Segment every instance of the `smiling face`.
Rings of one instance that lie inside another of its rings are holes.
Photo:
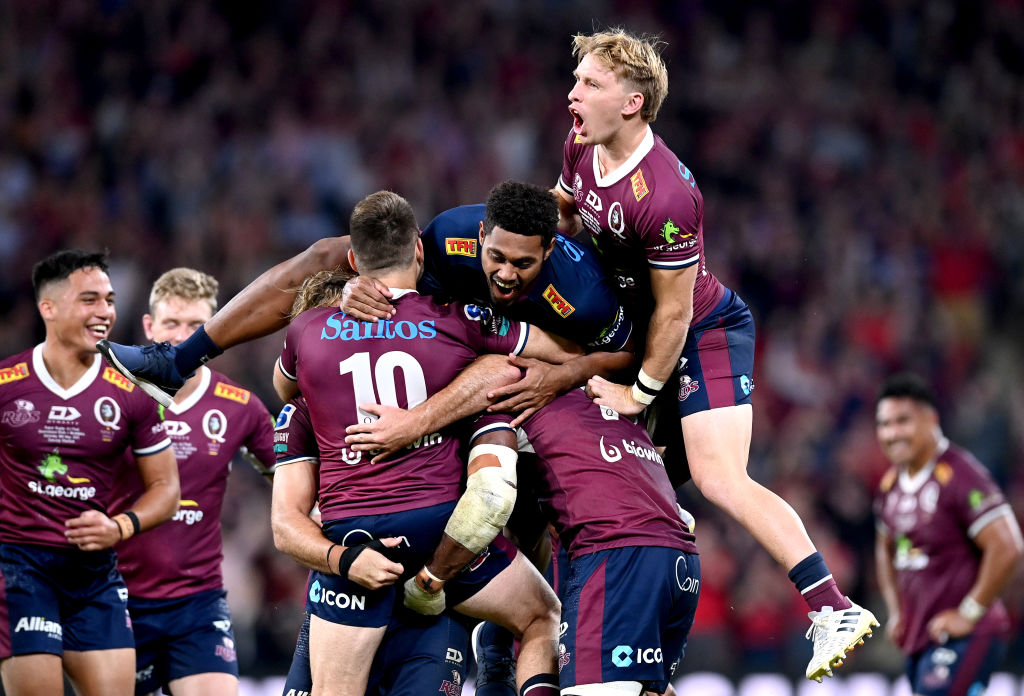
[[[171,295],[156,303],[151,314],[143,315],[143,325],[147,338],[155,342],[167,341],[176,346],[185,340],[212,317],[213,311],[209,301],[202,299],[190,300]]]
[[[908,397],[886,397],[878,402],[876,410],[876,435],[882,450],[891,463],[897,466],[916,470],[925,465],[934,456],[937,443],[938,416],[934,408],[929,405]]]
[[[39,308],[47,327],[47,340],[55,339],[60,345],[70,348],[77,353],[96,353],[95,342],[108,337],[116,318],[115,297],[108,275],[99,268],[91,267],[73,271],[66,279],[48,283],[40,295]]]
[[[542,269],[542,265],[552,251],[554,242],[545,250],[542,236],[515,234],[495,225],[490,233],[485,235],[481,224],[480,236],[481,256],[481,264],[488,281],[492,304],[498,308],[506,307],[518,301],[530,288]]]
[[[581,143],[585,145],[606,144],[613,140],[625,123],[624,117],[636,113],[642,105],[643,97],[639,92],[627,89],[626,81],[619,78],[611,67],[597,59],[591,54],[587,54],[579,63],[573,74],[577,81],[568,95],[570,104],[568,108],[574,119],[573,129]]]

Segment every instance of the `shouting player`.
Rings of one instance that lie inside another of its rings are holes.
[[[113,546],[170,519],[177,509],[180,495],[177,467],[156,405],[123,376],[103,364],[94,344],[108,335],[117,316],[104,254],[70,250],[56,253],[36,265],[32,274],[38,307],[47,331],[44,343],[0,362],[0,439],[0,563],[6,586],[2,600],[3,636],[11,655],[0,664],[4,688],[8,694],[64,694],[63,670],[67,673],[79,694],[87,696],[129,696],[134,693],[135,655],[125,584],[117,570]],[[136,469],[141,482],[136,495],[115,507],[111,500],[115,479],[128,468]]]

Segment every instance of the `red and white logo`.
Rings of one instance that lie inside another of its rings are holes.
[[[679,401],[683,401],[687,399],[689,395],[699,390],[700,386],[698,380],[693,380],[688,376],[683,375],[680,380]]]

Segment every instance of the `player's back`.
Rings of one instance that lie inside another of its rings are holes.
[[[676,499],[661,459],[643,427],[609,409],[599,406],[586,397],[582,390],[575,389],[559,397],[527,419],[521,427],[539,460],[540,499],[556,522],[556,528],[571,557],[604,549],[628,546],[664,546],[696,553],[695,538],[680,518]]]
[[[319,308],[303,313],[291,323],[281,361],[282,371],[296,378],[307,404],[320,451],[320,505],[324,520],[421,508],[458,499],[463,467],[458,455],[458,442],[448,429],[422,436],[399,455],[372,465],[371,457],[349,449],[344,440],[347,426],[373,418],[358,405],[375,403],[411,409],[447,385],[460,371],[482,353],[519,353],[527,342],[527,325],[510,322],[474,305],[443,304],[412,291],[396,291],[395,316],[373,323],[356,321],[334,308]]]

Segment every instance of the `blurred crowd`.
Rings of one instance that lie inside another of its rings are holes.
[[[7,356],[43,338],[29,280],[31,264],[59,247],[109,248],[120,314],[114,340],[144,342],[140,321],[152,281],[171,266],[190,265],[217,276],[224,301],[267,268],[324,236],[344,234],[351,205],[371,190],[391,188],[411,200],[422,224],[447,207],[483,200],[489,187],[509,177],[552,186],[560,172],[562,144],[571,125],[565,96],[572,85],[571,34],[616,25],[662,36],[671,90],[654,128],[694,173],[705,197],[705,240],[710,268],[752,305],[759,331],[751,473],[795,506],[842,586],[881,616],[885,610],[874,583],[872,494],[887,465],[873,438],[873,398],[881,379],[893,370],[911,367],[931,379],[940,395],[947,435],[973,451],[1006,489],[1019,516],[1024,510],[1024,259],[1024,1],[881,0],[832,3],[786,0],[756,9],[736,0],[709,2],[665,0],[488,0],[462,4],[433,0],[221,0],[9,0],[0,4],[0,352]],[[688,483],[680,499],[696,515],[704,578],[701,605],[684,671],[715,669],[734,675],[765,670],[800,674],[810,650],[802,638],[808,622],[788,579],[745,531],[725,519]],[[302,610],[304,571],[273,549],[268,520],[269,488],[240,464],[225,506],[225,571],[243,675],[284,673]],[[213,366],[254,389],[274,413],[279,406],[269,381],[281,334],[227,352]],[[877,637],[851,661],[850,668],[899,671],[902,659],[885,637]],[[1023,583],[1015,582],[1008,602],[1018,619],[1024,607]],[[1024,670],[1024,642],[1019,637],[1008,666]]]

